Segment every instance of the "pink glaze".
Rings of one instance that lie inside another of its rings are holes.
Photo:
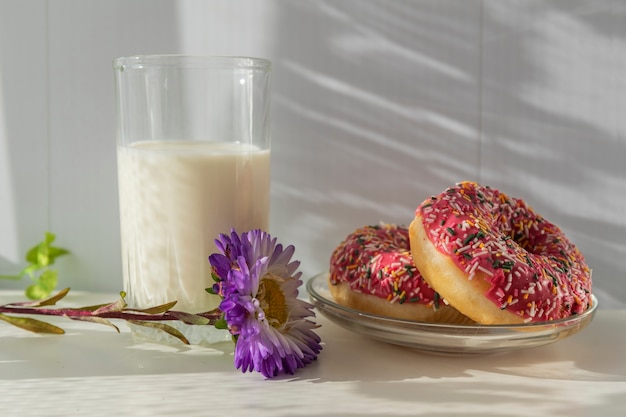
[[[336,248],[331,257],[330,266],[330,283],[335,284],[342,282],[347,282],[353,291],[373,295],[387,300],[391,303],[417,303],[437,307],[439,303],[439,295],[423,280],[411,257],[408,228],[383,224],[378,226],[366,226],[358,229],[352,233]]]
[[[471,281],[479,270],[491,286],[485,296],[498,306],[522,317],[527,322],[549,321],[584,312],[591,305],[591,272],[582,255],[558,227],[538,215],[520,199],[511,198],[499,191],[470,182],[464,182],[424,201],[415,211],[422,216],[424,227],[431,241],[440,252],[450,257]]]

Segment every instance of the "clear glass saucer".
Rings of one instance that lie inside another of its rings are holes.
[[[513,325],[481,325],[477,324],[463,325],[442,324],[395,319],[364,312],[340,305],[334,301],[328,288],[328,273],[322,273],[310,279],[306,285],[312,303],[321,314],[336,324],[349,330],[381,341],[431,353],[457,355],[499,353],[519,349],[531,348],[553,343],[575,334],[584,328],[592,321],[598,306],[597,298],[592,295],[593,306],[583,313],[569,318],[547,322]]]

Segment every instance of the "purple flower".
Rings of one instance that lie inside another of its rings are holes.
[[[313,332],[317,325],[306,318],[315,316],[312,305],[297,298],[301,272],[297,272],[299,261],[290,261],[295,249],[291,245],[285,248],[268,234],[260,230],[253,230],[239,235],[233,230],[229,236],[222,233],[216,243],[220,252],[209,257],[216,283],[212,290],[223,298],[219,308],[223,313],[228,328],[235,340],[235,366],[245,372],[254,370],[270,378],[282,373],[293,374],[295,370],[311,363],[322,349],[319,336]]]

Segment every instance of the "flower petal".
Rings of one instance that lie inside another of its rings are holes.
[[[223,298],[219,308],[224,312],[224,317],[232,334],[237,334],[235,354],[235,366],[243,372],[256,371],[269,378],[282,373],[291,374],[315,360],[322,349],[319,336],[313,331],[319,326],[305,318],[315,317],[312,305],[298,298],[298,289],[302,283],[298,269],[300,261],[290,261],[296,249],[292,245],[284,247],[264,231],[254,230],[238,235],[233,228],[230,235],[221,235],[215,242],[221,254],[212,254],[208,259],[219,278],[219,293]],[[259,294],[259,285],[263,279],[271,279],[280,284],[281,297],[264,297],[267,293]],[[287,310],[286,319],[267,318],[266,313],[261,306],[272,308],[267,302],[281,302],[275,308]]]

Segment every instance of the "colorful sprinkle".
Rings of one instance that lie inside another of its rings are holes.
[[[435,292],[423,279],[414,264],[411,256],[408,229],[404,227],[387,224],[383,224],[375,226],[366,226],[358,229],[349,235],[333,252],[330,262],[330,283],[335,284],[342,282],[348,282],[353,291],[374,295],[387,300],[391,303],[417,303],[431,306],[435,305]]]
[[[520,199],[511,198],[497,190],[470,182],[462,182],[427,200],[430,222],[422,222],[432,242],[442,254],[449,255],[471,281],[479,270],[490,286],[486,296],[499,307],[522,317],[525,322],[536,321],[548,321],[581,313],[589,307],[591,302],[591,272],[579,250],[568,239],[558,227],[538,215]],[[423,205],[416,210],[423,217]],[[519,302],[520,296],[525,302]]]

